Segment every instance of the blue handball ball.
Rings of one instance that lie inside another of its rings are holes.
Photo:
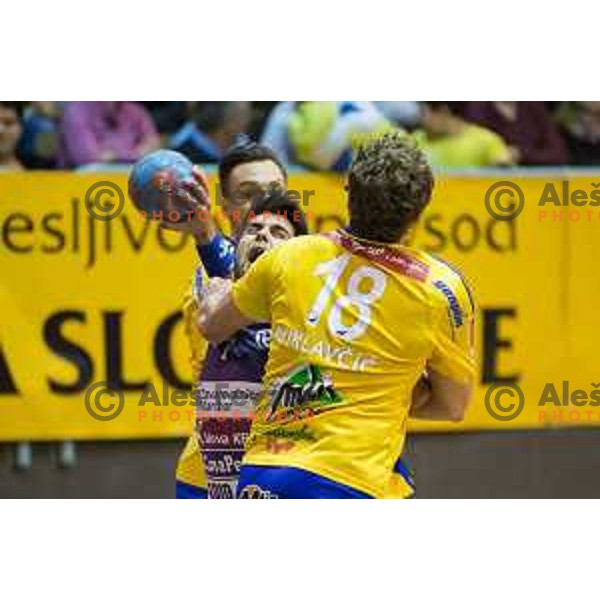
[[[128,187],[129,195],[138,210],[146,213],[148,218],[152,218],[152,213],[158,214],[160,210],[160,191],[162,183],[166,181],[173,187],[177,187],[184,183],[193,182],[193,164],[188,158],[178,152],[170,150],[159,150],[142,157],[133,167],[129,176]],[[186,219],[185,210],[181,208],[180,212],[181,218]],[[166,220],[167,216],[163,215],[161,220]]]

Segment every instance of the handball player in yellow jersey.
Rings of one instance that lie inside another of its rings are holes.
[[[238,498],[384,498],[387,484],[403,448],[409,414],[417,418],[462,420],[474,385],[473,302],[463,279],[450,265],[401,243],[430,200],[434,179],[424,154],[404,135],[391,132],[359,148],[348,175],[349,228],[327,235],[313,235],[288,241],[260,257],[237,283],[215,279],[206,287],[199,317],[199,328],[209,341],[222,341],[241,328],[255,322],[271,322],[272,340],[263,387],[264,391],[255,416],[239,480]]]

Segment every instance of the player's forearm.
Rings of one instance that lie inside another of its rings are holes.
[[[217,334],[217,329],[220,322],[220,313],[222,310],[222,303],[224,295],[230,290],[230,281],[214,277],[208,280],[203,286],[198,295],[199,302],[198,325],[200,331],[204,337],[210,341],[221,341],[213,339]]]
[[[411,405],[409,416],[412,418],[426,420],[439,420],[444,421],[451,420],[447,406],[442,403],[439,398],[434,398],[431,383],[428,375],[424,374],[419,380],[413,389]]]
[[[253,322],[240,312],[234,304],[231,292],[231,280],[212,278],[204,287],[201,292],[198,321],[198,327],[200,332],[209,342],[218,343],[227,339],[236,332]]]
[[[456,414],[450,410],[445,404],[431,398],[426,403],[419,407],[411,408],[410,415],[411,418],[422,420],[445,421],[458,421],[462,420],[462,416],[457,418]]]
[[[413,393],[413,403],[411,407],[410,416],[413,418],[426,420],[463,421],[472,393],[472,385],[455,382],[430,371],[426,379],[429,389],[428,393],[422,389],[418,391],[419,384],[423,385],[420,381]],[[415,401],[415,392],[420,400]]]
[[[412,393],[411,406],[409,413],[411,417],[415,416],[421,408],[431,400],[431,386],[427,375],[425,372],[418,381],[414,388]]]

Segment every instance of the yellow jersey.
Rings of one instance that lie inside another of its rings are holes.
[[[184,301],[183,315],[186,334],[190,345],[190,357],[194,387],[197,383],[202,364],[205,357],[208,345],[206,341],[201,335],[195,323],[198,315],[197,286],[198,275],[195,271],[191,289]],[[206,476],[198,439],[196,431],[194,431],[188,440],[178,460],[176,471],[176,477],[177,481],[205,490],[207,486]]]
[[[185,329],[190,346],[190,356],[194,385],[198,382],[200,373],[208,345],[206,341],[201,335],[196,324],[198,316],[197,286],[198,274],[196,273],[184,302],[183,310]],[[195,430],[188,439],[179,457],[176,472],[177,481],[196,489],[199,494],[207,491],[207,479],[197,433]],[[389,481],[386,493],[386,498],[399,499],[411,497],[414,493],[414,485],[412,481],[412,477],[404,471],[393,473]]]
[[[426,368],[461,383],[471,383],[475,377],[473,338],[474,301],[461,276],[449,265],[421,251],[404,246],[372,243],[340,230],[332,234],[305,236],[284,243],[260,257],[243,277],[232,286],[233,300],[240,311],[253,320],[272,323],[272,335],[262,397],[256,412],[244,460],[246,465],[295,467],[316,473],[376,497],[390,497],[390,480],[404,444],[412,390]]]

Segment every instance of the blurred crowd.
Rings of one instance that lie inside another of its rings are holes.
[[[408,101],[370,102],[345,101],[335,102],[244,102],[0,102],[0,170],[43,169],[95,169],[130,164],[148,152],[162,147],[181,151],[197,164],[217,163],[224,152],[240,136],[245,135],[271,146],[285,164],[311,170],[344,171],[350,162],[353,149],[366,137],[394,128],[402,129],[422,146],[435,166],[445,168],[472,168],[521,166],[600,166],[600,102],[517,102],[501,101],[479,102],[412,102]]]

